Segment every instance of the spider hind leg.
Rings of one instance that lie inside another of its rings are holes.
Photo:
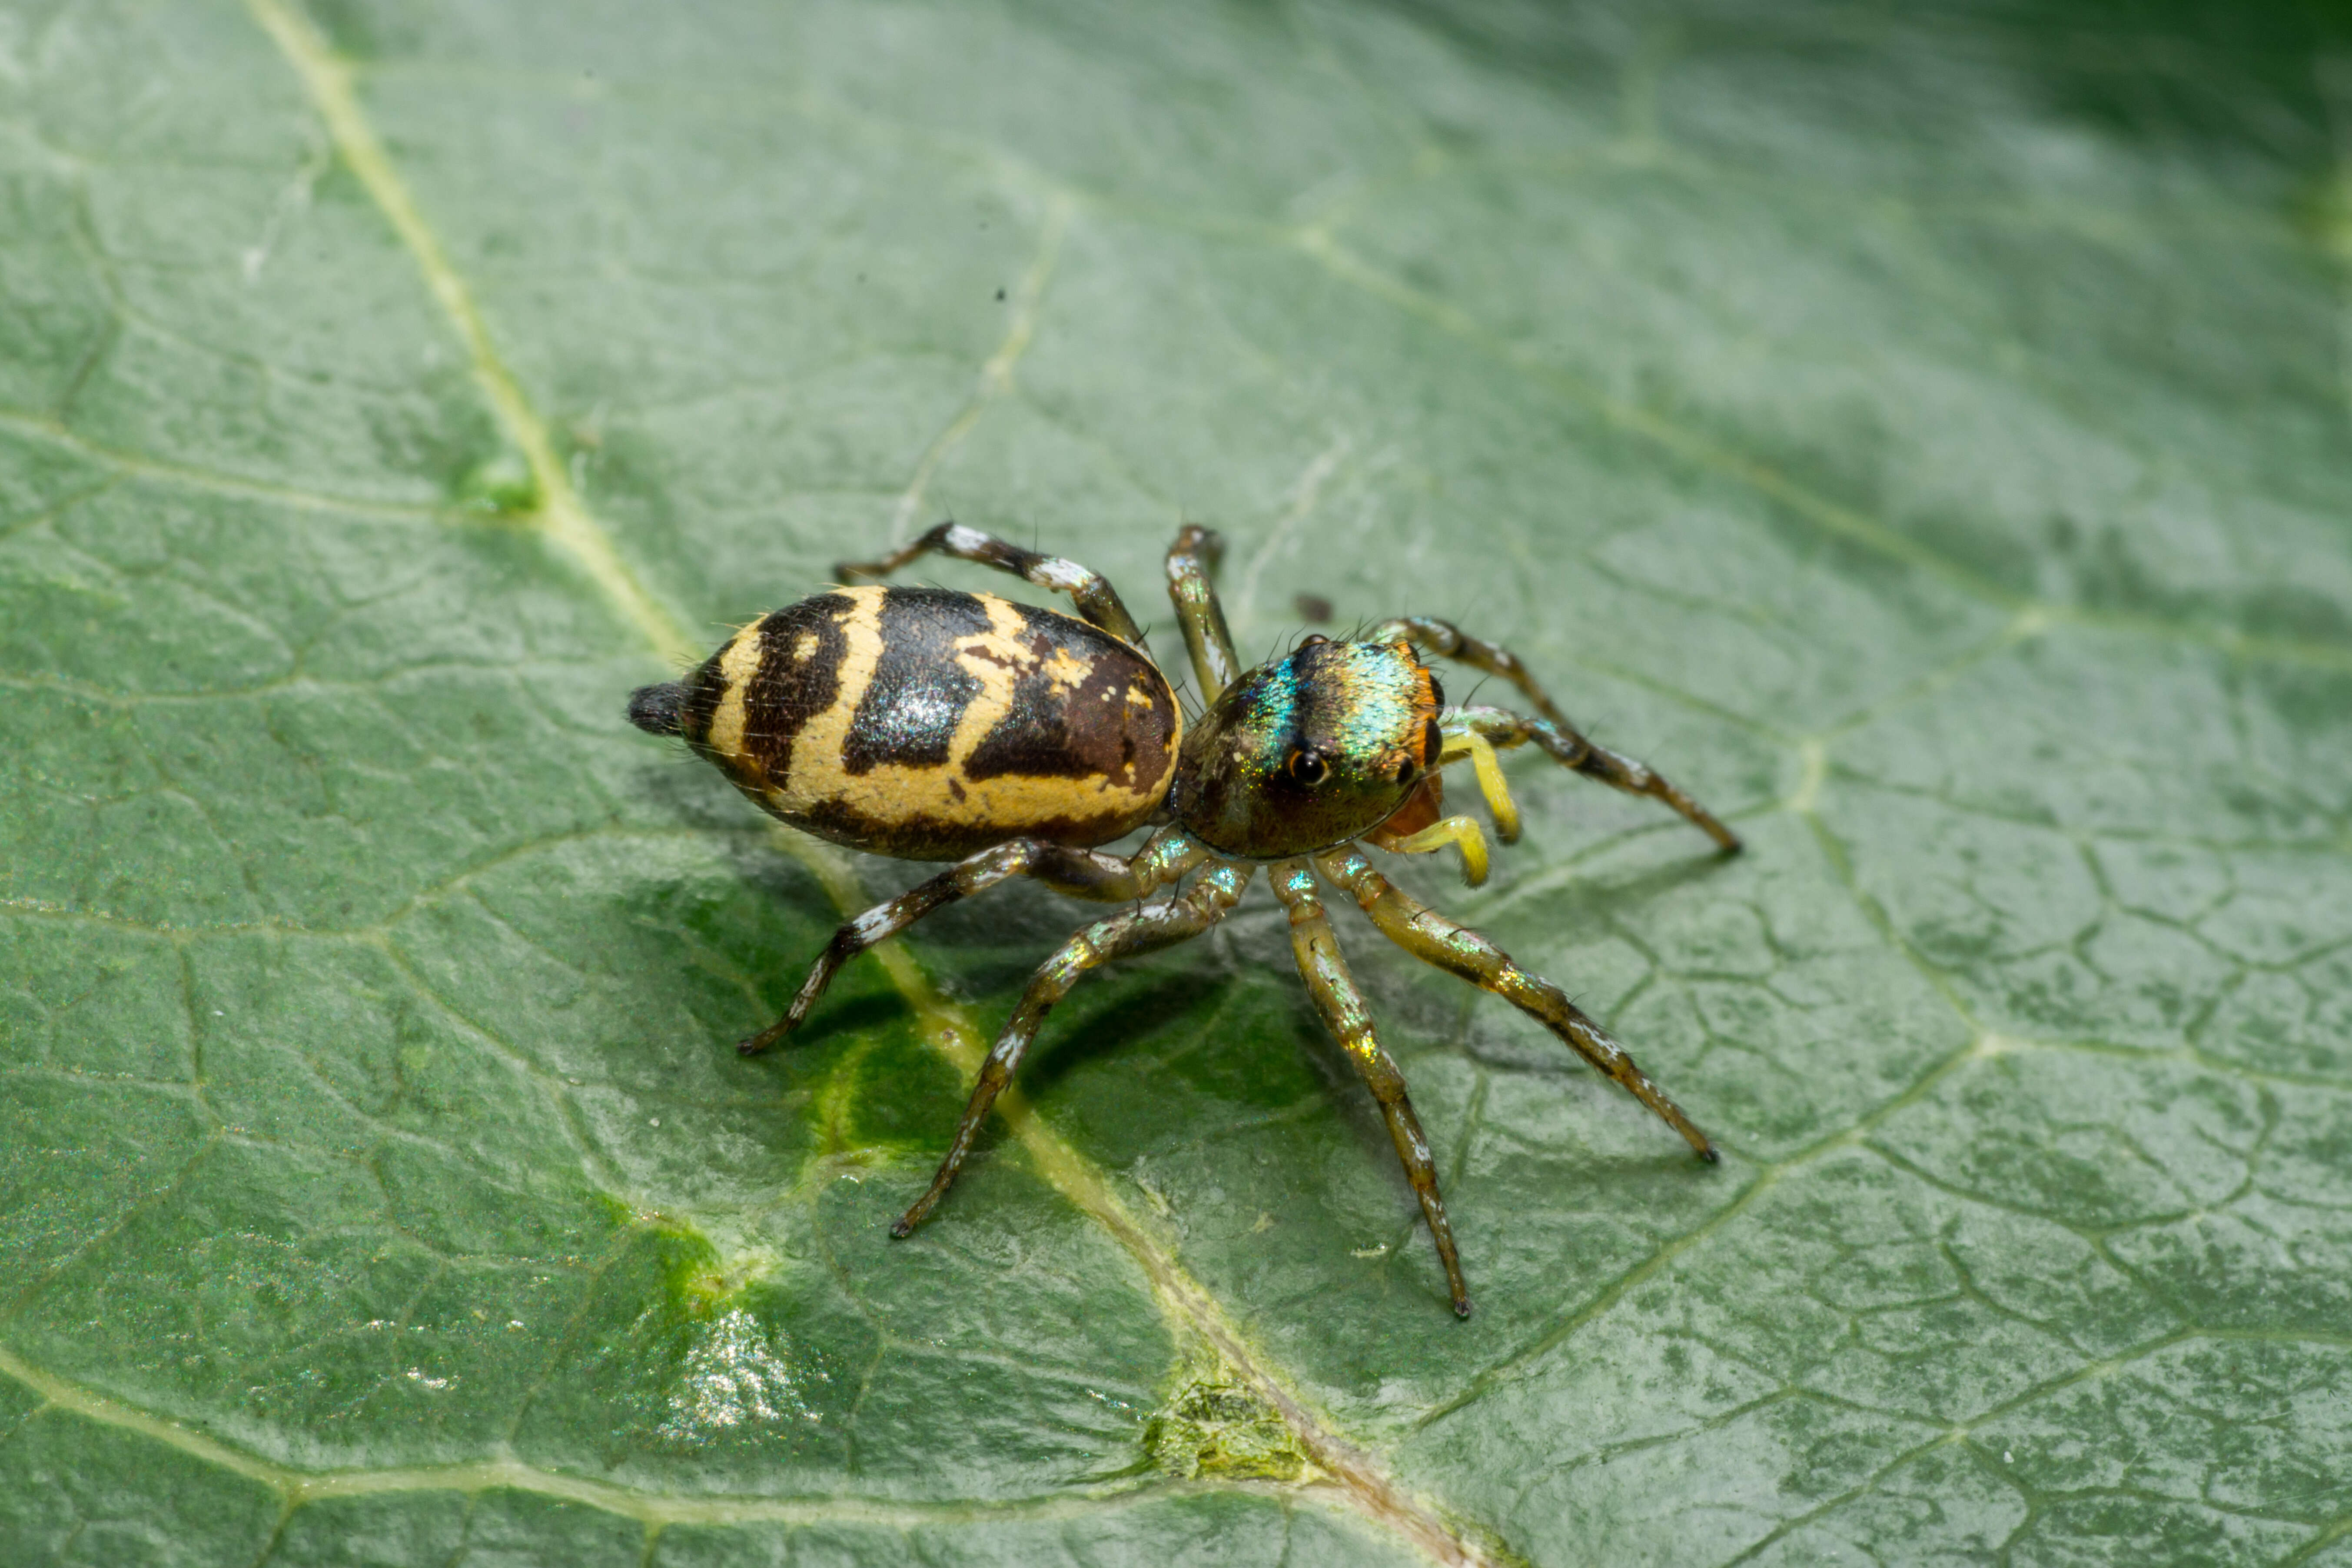
[[[1077,563],[1029,551],[999,538],[950,521],[936,525],[913,542],[871,563],[837,563],[835,572],[845,582],[886,576],[927,553],[934,552],[982,564],[1022,577],[1032,584],[1069,595],[1083,619],[1139,649],[1145,647],[1144,636],[1113,587],[1102,575]]]
[[[843,964],[874,946],[899,934],[932,912],[1018,876],[1028,876],[1067,896],[1110,903],[1132,902],[1181,876],[1205,857],[1207,850],[1179,833],[1160,834],[1129,859],[1035,839],[1014,839],[980,852],[897,897],[876,905],[839,926],[817,958],[785,1014],[772,1025],[738,1043],[739,1053],[751,1056],[767,1050],[803,1024]]]

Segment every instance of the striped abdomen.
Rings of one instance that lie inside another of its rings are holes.
[[[1182,722],[1168,683],[1142,653],[1085,622],[988,595],[932,589],[871,586],[835,590],[755,620],[681,682],[642,689],[631,699],[631,720],[652,732],[680,734],[761,806],[794,826],[854,847],[908,859],[952,859],[1017,836],[1091,847],[1139,826],[1161,805],[1175,763]]]

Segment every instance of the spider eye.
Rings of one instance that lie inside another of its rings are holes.
[[[1297,646],[1300,648],[1328,643],[1332,639],[1321,633],[1310,632],[1300,638]]]
[[[1310,749],[1300,749],[1291,752],[1284,763],[1284,771],[1291,781],[1302,786],[1311,788],[1320,784],[1328,775],[1328,770],[1326,761],[1320,754]]]
[[[1411,757],[1407,756],[1399,763],[1396,772],[1396,781],[1401,785],[1410,783],[1414,778],[1416,772],[1416,764]]]

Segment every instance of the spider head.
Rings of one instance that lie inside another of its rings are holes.
[[[1439,760],[1442,689],[1409,644],[1339,642],[1313,635],[1289,654],[1236,679],[1184,736],[1171,802],[1183,828],[1223,854],[1253,859],[1278,858],[1321,849],[1361,837],[1394,814]]]

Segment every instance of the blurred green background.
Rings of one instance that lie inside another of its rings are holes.
[[[483,5],[7,3],[0,29],[0,1554],[16,1563],[362,1564],[2352,1563],[2352,527],[2344,290],[2352,258],[2352,30],[2315,5]],[[789,842],[703,768],[625,726],[623,696],[863,554],[948,514],[1107,571],[1173,656],[1158,558],[1183,518],[1226,531],[1226,602],[1247,658],[1283,645],[1305,593],[1357,619],[1432,612],[1509,644],[1601,741],[1656,763],[1749,837],[1728,863],[1664,811],[1515,759],[1529,834],[1475,894],[1427,862],[1399,876],[1576,994],[1726,1147],[1714,1170],[1507,1007],[1411,963],[1343,910],[1339,924],[1433,1135],[1480,1313],[1456,1324],[1377,1114],[1310,1012],[1264,890],[1213,938],[1092,980],[1049,1023],[1018,1115],[914,1240],[885,1237],[944,1146],[971,1057],[1080,908],[1011,888],[852,969],[792,1048],[745,1063],[727,1045],[776,1014],[839,911],[922,874]]]

